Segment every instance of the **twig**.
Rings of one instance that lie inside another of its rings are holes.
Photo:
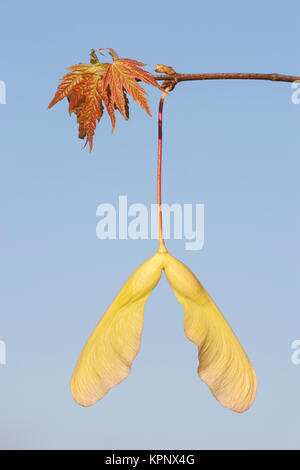
[[[188,81],[208,80],[231,79],[254,80],[264,80],[284,82],[289,82],[300,81],[300,77],[298,76],[285,75],[274,73],[269,74],[251,73],[213,73],[191,74],[184,74],[176,73],[172,75],[152,75],[158,81],[165,81],[169,83],[173,82],[175,87],[176,83]]]

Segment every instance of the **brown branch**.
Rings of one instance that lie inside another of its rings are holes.
[[[176,83],[187,81],[210,80],[228,79],[263,80],[276,81],[285,82],[289,82],[300,81],[300,76],[295,76],[285,75],[273,73],[269,74],[251,73],[213,73],[191,74],[184,74],[176,73],[172,75],[152,75],[158,81],[165,81],[169,83],[173,82],[175,87]]]

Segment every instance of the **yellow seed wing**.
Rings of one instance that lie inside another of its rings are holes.
[[[257,384],[255,372],[247,356],[235,335],[220,311],[194,274],[182,263],[167,253],[165,257],[164,267],[167,278],[178,300],[184,308],[184,331],[189,340],[197,344],[199,355],[199,362],[198,373],[200,377],[209,387],[212,393],[221,404],[237,412],[246,411],[251,405],[255,397]]]
[[[162,259],[160,255],[156,254],[134,271],[100,321],[87,342],[80,356],[71,380],[71,390],[74,398],[81,406],[89,406],[97,402],[114,386],[126,378],[130,372],[132,363],[138,352],[140,345],[143,323],[144,306],[151,292],[157,284],[161,276],[162,268]]]

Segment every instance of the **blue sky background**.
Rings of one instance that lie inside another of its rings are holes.
[[[164,277],[146,304],[142,346],[129,378],[110,392],[100,403],[86,410],[75,404],[69,390],[70,376],[86,339],[131,272],[156,251],[156,240],[99,241],[96,237],[96,207],[103,202],[116,203],[119,195],[127,195],[129,204],[139,202],[149,205],[155,201],[158,90],[148,88],[153,119],[132,105],[130,122],[118,117],[117,129],[112,137],[107,116],[97,129],[93,154],[81,150],[75,119],[68,117],[66,101],[46,110],[60,78],[68,65],[88,61],[91,48],[114,47],[120,56],[145,61],[150,72],[157,63],[172,65],[178,72],[273,72],[300,75],[299,30],[300,5],[298,1],[229,1],[144,2],[54,1],[1,2],[0,77],[7,85],[7,105],[0,105],[1,161],[1,254],[0,339],[7,343],[7,366],[0,366],[0,448],[43,449],[130,449],[300,448],[299,423],[300,366],[291,364],[291,342],[300,338],[299,303],[299,167],[300,107],[291,103],[291,84],[253,81],[211,81],[180,84],[166,101],[164,129],[163,195],[165,203],[205,203],[205,245],[201,251],[185,251],[183,241],[169,240],[168,250],[191,268],[222,310],[251,359],[257,373],[259,386],[256,401],[250,410],[241,416],[221,407],[197,376],[197,350],[183,334],[183,313]]]

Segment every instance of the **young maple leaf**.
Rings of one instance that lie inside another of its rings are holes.
[[[93,144],[93,138],[97,122],[100,122],[104,110],[101,98],[102,90],[101,78],[98,74],[94,74],[88,78],[85,84],[84,93],[84,100],[82,106],[80,110],[80,114],[77,118],[79,123],[79,128],[81,124],[84,129],[89,143],[90,151],[92,150]],[[72,101],[72,95],[71,98],[70,105]]]
[[[131,95],[135,102],[139,103],[144,110],[151,116],[145,90],[136,82],[138,80],[156,87],[163,91],[151,74],[146,71],[141,69],[145,64],[131,59],[119,59],[116,53],[113,49],[108,48],[109,52],[113,59],[113,63],[100,63],[96,55],[96,51],[100,53],[104,48],[97,51],[93,49],[90,55],[91,64],[78,64],[67,68],[72,71],[68,73],[62,78],[55,95],[48,107],[51,108],[58,102],[66,98],[69,100],[69,114],[73,113],[76,115],[79,126],[79,138],[83,139],[86,138],[91,152],[93,145],[93,139],[97,122],[99,122],[103,114],[103,102],[110,117],[113,131],[116,123],[115,110],[118,109],[125,119],[129,120],[129,105],[127,94]]]
[[[145,66],[146,64],[130,59],[120,59],[114,50],[110,48],[107,48],[113,59],[112,64],[109,64],[103,76],[103,89],[106,90],[109,96],[109,102],[114,106],[106,109],[112,118],[115,108],[119,109],[124,118],[128,120],[128,103],[125,92],[132,96],[135,102],[139,103],[142,108],[151,116],[151,113],[148,104],[148,100],[145,98],[146,92],[137,82],[137,79],[147,84],[153,85],[163,91],[164,91],[150,73],[140,68],[141,66]],[[104,48],[99,50],[99,51],[104,50]]]
[[[68,73],[63,77],[61,78],[61,82],[59,85],[55,95],[53,99],[50,103],[48,107],[49,109],[53,107],[56,103],[67,97],[72,93],[73,89],[81,84],[92,74],[99,74],[101,77],[109,64],[101,63],[93,65],[94,64],[78,64],[67,68],[72,71]]]
[[[96,126],[96,121],[100,122],[103,112],[103,107],[101,99],[102,89],[101,81],[106,68],[110,64],[100,63],[94,64],[79,64],[69,67],[70,72],[61,79],[62,80],[53,99],[47,108],[53,107],[59,101],[67,97],[69,101],[69,115],[73,112],[77,117],[77,121],[79,125],[79,138],[83,138],[87,137],[91,152],[93,144],[93,138]]]

